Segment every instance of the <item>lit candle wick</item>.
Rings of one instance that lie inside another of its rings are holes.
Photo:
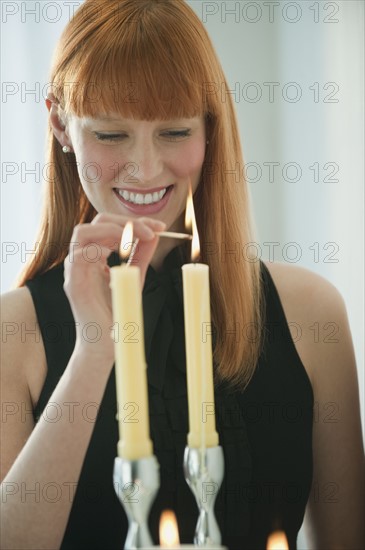
[[[161,515],[159,531],[160,531],[160,544],[162,548],[169,548],[180,545],[178,530],[178,527],[176,517],[172,510],[164,510]]]
[[[120,256],[123,260],[125,260],[130,256],[132,248],[133,242],[133,223],[131,222],[127,222],[125,226],[122,234],[119,252]]]
[[[267,544],[267,550],[289,550],[288,542],[285,533],[282,531],[276,531],[272,533],[271,533],[268,539]]]
[[[191,257],[191,261],[194,262],[198,261],[200,254],[200,245],[199,238],[196,221],[193,200],[192,188],[190,183],[188,193],[186,209],[185,220],[185,224],[186,230],[190,233],[192,230],[192,242]]]

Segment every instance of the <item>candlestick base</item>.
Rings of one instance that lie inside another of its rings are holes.
[[[221,534],[214,513],[214,506],[216,498],[224,476],[224,460],[222,447],[216,446],[203,449],[186,447],[184,455],[184,470],[185,478],[192,491],[195,496],[199,510],[199,517],[197,523],[194,539],[194,544],[200,547],[205,547],[207,548],[221,545]]]
[[[148,529],[148,517],[150,509],[158,490],[160,482],[159,473],[159,465],[155,455],[149,457],[135,460],[128,460],[118,457],[115,458],[113,475],[114,487],[118,497],[126,512],[128,518],[129,526],[127,537],[125,543],[124,550],[133,550],[152,546],[153,542]]]

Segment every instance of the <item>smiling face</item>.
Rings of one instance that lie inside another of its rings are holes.
[[[204,117],[188,118],[164,121],[159,120],[149,121],[126,118],[116,115],[99,118],[80,118],[73,115],[68,117],[66,133],[75,154],[81,183],[90,202],[98,212],[108,212],[133,217],[146,216],[158,219],[166,223],[168,230],[183,230],[183,214],[185,209],[189,183],[195,191],[199,183],[205,154],[206,134]]]

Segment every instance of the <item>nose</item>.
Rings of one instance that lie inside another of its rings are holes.
[[[146,188],[161,184],[161,177],[163,170],[163,161],[161,151],[153,139],[147,136],[144,136],[139,139],[136,139],[135,142],[131,148],[127,165],[125,165],[125,169],[129,177],[125,181],[130,183],[134,183]]]

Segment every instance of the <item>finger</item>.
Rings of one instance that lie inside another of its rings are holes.
[[[70,248],[74,249],[85,246],[91,243],[98,243],[99,245],[109,247],[110,250],[117,250],[119,247],[124,227],[124,226],[110,221],[93,225],[91,224],[80,224],[75,227],[70,244]],[[159,231],[164,224],[160,222],[153,224],[156,229],[153,229],[140,220],[134,224],[133,230],[134,238],[138,238],[141,240],[152,240],[155,236],[155,231]]]
[[[110,249],[93,243],[93,246],[80,248],[67,255],[64,261],[64,282],[67,287],[71,284],[75,286],[79,285],[84,286],[86,274],[99,271],[101,269],[104,273],[109,271],[107,260],[110,255]]]
[[[147,217],[133,218],[128,217],[105,212],[97,214],[91,223],[91,225],[94,225],[106,223],[114,223],[123,227],[125,226],[128,221],[132,222],[134,227],[147,226],[155,232],[159,231],[163,231],[166,227],[165,223],[159,220]]]
[[[83,263],[88,264],[96,264],[100,261],[106,262],[109,256],[111,251],[109,247],[100,245],[100,244],[95,242],[91,242],[84,246],[76,248],[67,255],[65,259],[65,264],[79,264]]]

